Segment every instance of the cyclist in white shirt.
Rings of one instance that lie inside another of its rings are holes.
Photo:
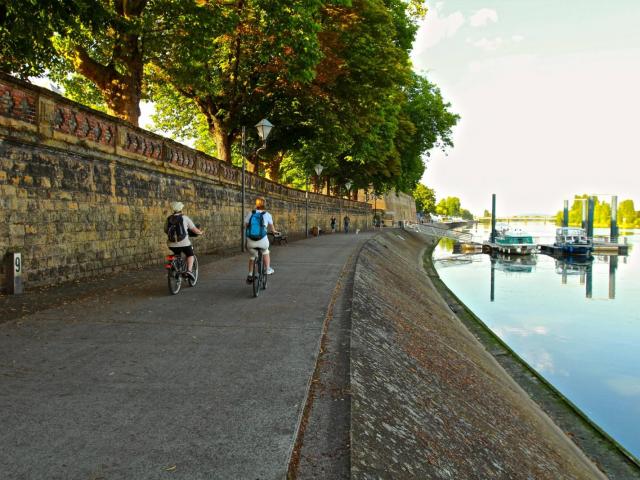
[[[273,274],[274,272],[270,265],[270,257],[268,236],[266,234],[260,240],[253,240],[247,237],[246,241],[246,245],[250,254],[249,265],[249,272],[247,278],[247,283],[253,283],[253,263],[258,254],[256,248],[263,249],[263,260],[267,275]],[[254,213],[262,213],[263,224],[266,232],[270,232],[276,234],[280,233],[275,230],[271,214],[265,210],[265,199],[262,197],[257,197],[255,201],[255,210],[247,214],[244,220],[245,225],[245,229],[248,228],[251,218]]]
[[[196,280],[192,272],[194,261],[194,253],[192,244],[188,234],[190,231],[198,235],[202,235],[203,231],[196,227],[193,221],[188,216],[181,214],[184,207],[183,202],[176,202],[171,203],[173,214],[168,217],[165,223],[164,231],[168,234],[169,226],[169,222],[172,217],[177,216],[181,217],[186,236],[181,241],[175,241],[167,240],[167,244],[170,250],[176,255],[180,255],[181,253],[185,253],[187,264],[187,276],[194,280]]]

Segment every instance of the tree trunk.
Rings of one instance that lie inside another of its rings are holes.
[[[231,163],[231,141],[230,136],[223,122],[211,114],[205,113],[208,121],[209,129],[210,134],[214,137],[217,148],[217,156],[220,160]]]
[[[267,168],[268,170],[268,178],[275,182],[280,182],[280,166],[284,156],[284,154],[277,154],[269,163]]]
[[[259,156],[254,152],[249,158],[249,161],[252,163],[253,167],[253,171],[256,175],[260,176],[260,168],[261,164]]]
[[[141,113],[139,105],[141,97],[140,83],[134,79],[129,79],[127,82],[117,79],[110,82],[109,88],[103,91],[107,105],[108,113],[109,113],[134,125],[138,126]]]
[[[113,4],[115,14],[106,29],[106,36],[112,40],[113,46],[108,64],[103,64],[93,58],[83,44],[75,44],[73,51],[60,51],[62,55],[67,56],[72,63],[76,71],[94,83],[103,94],[109,113],[137,126],[139,121],[140,113],[139,103],[142,95],[142,83],[144,62],[141,30],[137,25],[138,20],[142,15],[149,0],[115,0]],[[116,65],[123,66],[121,70],[116,69]]]
[[[114,49],[114,59],[126,65],[126,72],[123,76],[117,74],[111,78],[110,86],[112,87],[107,103],[109,107],[113,109],[114,114],[135,125],[139,124],[140,110],[139,105],[142,92],[142,82],[144,65],[143,54],[140,47],[140,37],[136,34],[125,33],[119,36],[118,41]],[[141,4],[138,8],[143,8],[144,2],[137,2]]]
[[[107,105],[108,113],[131,123],[137,126],[139,121],[140,113],[139,103],[141,98],[143,67],[143,56],[138,44],[140,38],[135,34],[117,35],[113,52],[113,59],[108,65],[104,65],[93,59],[83,46],[76,46],[72,60],[75,70],[91,81],[100,89]],[[126,74],[121,74],[116,70],[115,63],[126,65]]]

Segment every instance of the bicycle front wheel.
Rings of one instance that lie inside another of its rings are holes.
[[[259,257],[254,260],[253,267],[253,283],[252,281],[253,295],[254,297],[258,297],[260,288],[260,282],[261,270],[260,266],[261,258]]]
[[[180,290],[182,281],[182,277],[180,273],[173,267],[168,270],[168,284],[169,292],[173,295],[177,294]]]
[[[195,286],[198,280],[198,261],[196,256],[194,254],[194,261],[192,269],[192,273],[194,277],[194,279],[188,278],[188,282],[191,287]]]

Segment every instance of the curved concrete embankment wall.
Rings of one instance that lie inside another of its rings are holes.
[[[5,252],[16,249],[22,253],[26,287],[45,285],[160,262],[166,250],[163,226],[171,200],[182,200],[186,206],[185,212],[204,227],[209,235],[198,240],[199,252],[239,251],[241,242],[241,170],[217,159],[73,102],[53,93],[0,74],[0,206],[3,216],[0,226],[0,291],[6,284]],[[246,177],[248,209],[258,194],[265,196],[278,228],[286,232],[293,238],[303,236],[305,231],[306,200],[305,192],[287,187],[250,173]],[[311,193],[309,197],[309,227],[317,225],[328,231],[331,216],[351,218],[353,228],[365,229],[371,225],[371,208],[368,204]]]
[[[363,247],[356,266],[352,312],[351,363],[352,408],[351,417],[351,452],[352,478],[422,478],[445,479],[494,478],[587,479],[604,477],[513,380],[452,313],[434,288],[421,266],[426,237],[396,229],[376,237]]]

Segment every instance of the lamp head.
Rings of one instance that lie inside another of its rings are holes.
[[[348,181],[345,183],[345,187],[348,189],[346,190],[350,190],[350,189],[352,185],[352,181]]]
[[[314,169],[318,176],[320,176],[321,172],[322,172],[324,167],[319,163],[314,166]]]
[[[254,126],[258,129],[258,134],[260,138],[263,142],[265,142],[270,133],[270,132],[274,125],[270,123],[267,119],[262,119],[259,123]]]

